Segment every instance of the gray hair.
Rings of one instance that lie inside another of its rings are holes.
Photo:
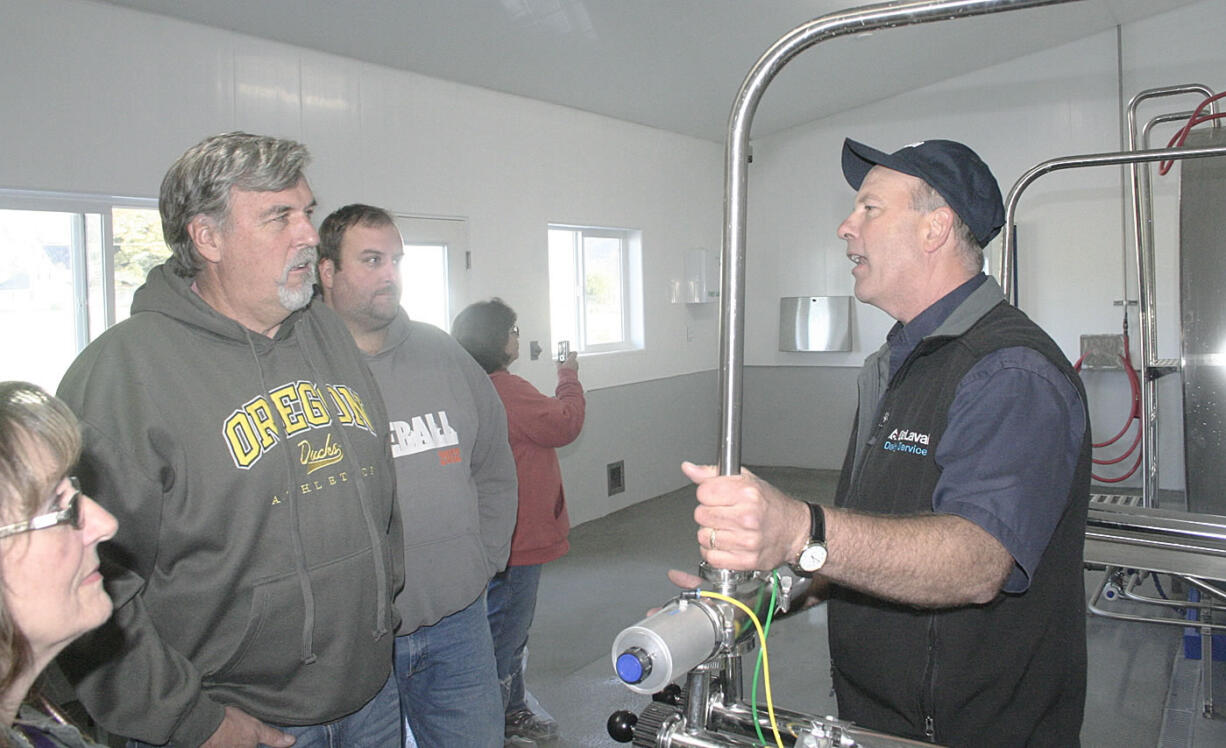
[[[951,207],[954,222],[951,228],[958,250],[958,257],[966,269],[972,273],[978,273],[984,268],[984,250],[969,227]],[[918,180],[911,193],[911,208],[922,213],[927,213],[942,207],[949,207],[948,202],[930,185],[922,180]]]
[[[223,224],[229,217],[231,190],[236,189],[251,191],[278,191],[293,188],[302,177],[310,156],[305,146],[295,141],[239,132],[231,132],[208,137],[185,152],[167,171],[160,188],[159,206],[165,239],[173,253],[171,266],[179,276],[193,277],[204,265],[204,261],[186,228],[195,217],[204,214]]]

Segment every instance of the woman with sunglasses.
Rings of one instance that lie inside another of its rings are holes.
[[[118,526],[114,517],[80,492],[76,479],[67,474],[80,454],[79,426],[73,413],[61,402],[33,384],[3,381],[0,385],[0,711],[0,745],[44,747],[92,745],[47,702],[30,698],[30,689],[41,672],[70,641],[108,620],[113,605],[102,584],[97,545],[113,536]]]

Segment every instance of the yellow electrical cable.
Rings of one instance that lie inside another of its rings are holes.
[[[728,596],[718,593],[703,590],[699,590],[699,595],[703,597],[709,597],[735,605],[747,614],[757,630],[762,648],[763,662],[763,671],[768,713],[769,719],[778,748],[783,748],[782,742],[777,725],[774,713],[766,638],[758,618],[750,608],[740,601]]]

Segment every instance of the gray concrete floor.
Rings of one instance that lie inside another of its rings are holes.
[[[639,621],[648,609],[669,601],[678,592],[664,576],[669,567],[695,572],[699,561],[693,519],[694,489],[686,487],[577,527],[571,533],[572,552],[544,568],[531,638],[527,680],[530,691],[560,724],[562,737],[554,746],[615,746],[604,728],[609,715],[620,708],[640,712],[649,698],[630,691],[616,679],[609,661],[612,642],[622,629]],[[1203,718],[1200,661],[1183,659],[1182,627],[1119,621],[1092,616],[1088,619],[1089,687],[1081,744],[1090,747],[1160,746],[1164,748],[1226,746],[1226,706],[1212,719]],[[824,605],[777,620],[768,638],[774,699],[778,707],[819,716],[835,714],[826,645]],[[760,468],[757,472],[795,496],[828,503],[833,497],[838,473],[790,468]],[[1226,705],[1226,663],[1219,663],[1213,672],[1213,689],[1219,703]],[[1087,570],[1087,592],[1091,595],[1101,581],[1102,572]],[[754,663],[746,657],[746,693]]]

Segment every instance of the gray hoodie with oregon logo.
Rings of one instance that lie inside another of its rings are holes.
[[[58,392],[82,420],[84,450],[78,473],[87,492],[119,519],[119,533],[101,549],[106,585],[116,604],[111,622],[73,644],[59,659],[92,716],[109,731],[151,743],[198,744],[213,734],[229,704],[271,724],[320,724],[354,712],[378,692],[389,676],[398,617],[392,601],[403,579],[402,538],[388,446],[386,413],[375,384],[342,320],[318,300],[288,317],[272,339],[252,332],[210,307],[165,265],[155,268],[135,297],[131,317],[94,340],[69,368]]]

